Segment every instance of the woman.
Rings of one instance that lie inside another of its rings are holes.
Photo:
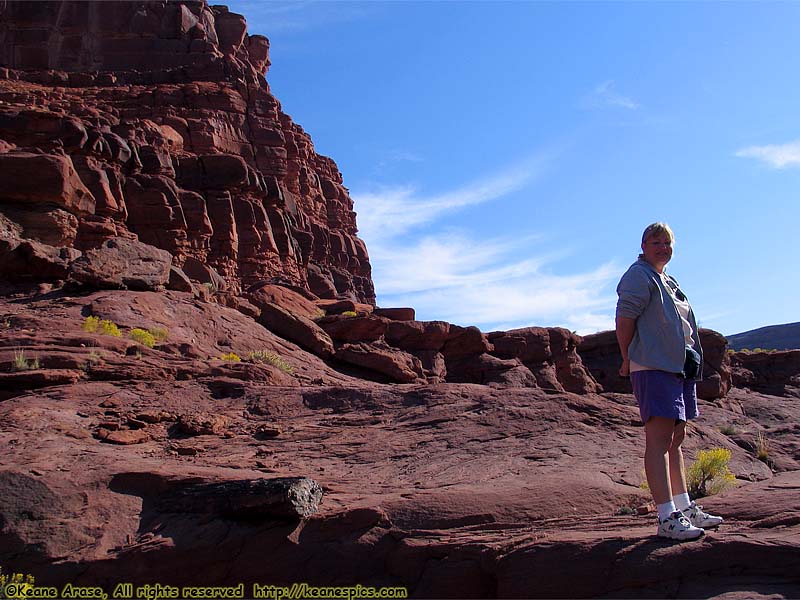
[[[617,288],[616,332],[623,360],[619,373],[624,377],[630,376],[646,435],[645,470],[648,484],[658,509],[658,536],[682,540],[698,538],[704,534],[704,528],[718,526],[723,518],[707,514],[688,497],[681,444],[684,438],[686,421],[697,417],[696,381],[701,376],[702,352],[696,320],[686,297],[680,289],[676,280],[663,271],[672,257],[673,233],[667,223],[650,224],[643,233],[639,258],[622,277]]]

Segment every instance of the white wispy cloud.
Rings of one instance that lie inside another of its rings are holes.
[[[464,234],[450,231],[408,242],[391,240],[379,241],[369,245],[371,260],[381,265],[381,272],[377,274],[376,285],[381,292],[387,295],[421,293],[435,289],[458,288],[491,284],[534,273],[546,262],[547,257],[537,257],[507,262],[508,258],[526,247],[533,238],[519,239],[498,238],[489,240],[476,240]]]
[[[226,3],[232,11],[245,14],[248,21],[248,30],[250,34],[259,33],[272,35],[279,32],[290,32],[295,33],[324,27],[334,23],[347,22],[363,18],[371,8],[369,4],[349,2],[328,2],[316,0],[228,0]]]
[[[557,242],[543,233],[520,236],[500,236],[488,238],[483,234],[441,226],[445,217],[465,207],[493,201],[501,201],[509,194],[531,187],[546,168],[547,159],[539,158],[522,161],[510,168],[439,194],[423,195],[411,186],[385,188],[367,193],[353,192],[361,235],[369,249],[375,286],[380,306],[410,306],[415,308],[420,319],[443,320],[462,325],[477,325],[484,331],[501,330],[534,325],[560,325],[585,334],[612,327],[615,296],[609,294],[609,287],[622,271],[613,264],[603,264],[579,274],[558,274],[557,263],[575,251],[558,241],[558,251],[550,250]],[[413,230],[424,226],[426,235],[420,236]]]
[[[614,80],[608,80],[599,84],[587,95],[582,100],[580,104],[585,109],[609,107],[622,108],[633,110],[640,108],[640,104],[629,97],[621,94],[615,90],[615,84]]]
[[[392,275],[376,278],[376,289],[388,291],[380,296],[381,302],[393,306],[411,306],[428,319],[440,319],[462,325],[477,325],[484,331],[509,329],[534,325],[560,325],[583,334],[613,328],[613,308],[616,297],[608,294],[609,284],[618,278],[620,269],[612,264],[601,265],[590,271],[574,275],[560,275],[553,272],[552,257],[542,256],[514,261],[520,248],[530,249],[520,242],[517,249],[507,241],[482,243],[473,250],[494,253],[494,260],[484,260],[470,266],[466,260],[453,261],[446,258],[462,253],[472,246],[467,239],[458,241],[451,239],[435,243],[446,251],[444,261],[430,254],[423,263],[424,268],[413,274],[414,264],[408,263],[401,276],[409,275],[408,286],[404,286],[405,280]],[[430,250],[431,244],[424,242],[417,246],[412,254],[425,254],[421,249]]]
[[[368,242],[380,239],[388,235],[395,236],[404,233],[413,227],[432,222],[448,212],[468,206],[495,200],[520,189],[533,180],[541,173],[548,159],[545,155],[538,155],[520,162],[500,173],[471,182],[454,190],[430,196],[419,194],[414,186],[377,187],[374,191],[356,192],[352,194],[358,205],[358,223],[360,236]]]
[[[737,151],[735,155],[738,157],[749,158],[760,160],[777,169],[800,166],[800,139],[783,144],[745,147]]]

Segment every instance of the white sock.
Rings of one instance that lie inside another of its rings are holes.
[[[674,502],[671,499],[670,501],[657,505],[658,515],[659,520],[662,521],[668,518],[671,514],[677,510]]]
[[[673,497],[673,501],[677,509],[683,511],[689,508],[691,504],[690,498],[687,492],[677,495]]]

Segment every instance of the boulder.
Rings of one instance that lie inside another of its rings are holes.
[[[412,308],[374,308],[374,314],[396,321],[415,321],[415,310]]]
[[[414,355],[420,359],[424,375],[427,379],[429,383],[440,383],[446,381],[447,369],[444,357],[440,352],[427,350],[414,351]]]
[[[315,301],[309,299],[299,292],[280,285],[262,283],[248,289],[247,298],[256,307],[261,308],[267,304],[278,306],[292,315],[303,317],[309,320],[315,319],[323,315],[323,311],[316,305]]]
[[[470,356],[455,360],[451,360],[447,365],[447,381],[453,383],[467,383],[486,384],[495,383],[515,387],[538,387],[536,378],[532,372],[517,359],[502,359],[487,353],[483,353],[478,355]]]
[[[294,520],[308,517],[317,512],[323,496],[322,487],[314,480],[303,477],[288,477],[269,479],[253,479],[182,485],[178,489],[167,492],[158,499],[159,510],[168,513],[204,514],[210,517],[241,519],[251,520],[255,518],[266,519],[273,518]]]
[[[218,291],[226,289],[226,281],[214,268],[192,257],[187,257],[182,266],[182,270],[185,275],[191,279],[210,286],[214,291]]]
[[[7,249],[3,248],[4,244],[0,244],[0,275],[12,281],[57,281],[66,279],[69,273],[70,264],[82,255],[80,251],[66,247],[58,248],[32,240],[24,240],[4,245]]]
[[[700,328],[700,335],[704,362],[703,367],[702,380],[697,383],[697,396],[702,399],[709,400],[721,398],[727,394],[732,384],[732,379],[730,359],[727,349],[727,340],[718,332],[708,329]]]
[[[226,430],[229,424],[229,420],[226,416],[201,412],[179,415],[177,422],[177,430],[181,433],[188,436],[209,435],[222,435]]]
[[[577,350],[581,337],[563,328],[548,328],[550,347],[556,372],[556,377],[566,391],[582,394],[598,392],[598,386],[582,362]]]
[[[95,437],[106,442],[119,445],[132,445],[146,442],[152,439],[149,433],[142,429],[128,429],[112,430],[102,427],[96,432]]]
[[[382,342],[374,342],[370,344],[366,343],[345,344],[337,348],[335,355],[336,359],[385,375],[392,381],[400,383],[410,383],[424,377],[421,361],[417,358],[407,353],[392,348]]]
[[[32,239],[47,245],[59,247],[68,246],[73,246],[78,231],[79,219],[71,213],[59,208],[44,209],[44,207],[21,207],[12,205],[8,205],[2,208],[6,217],[20,226],[21,230],[20,236]],[[35,210],[27,210],[30,208],[35,208]]]
[[[578,347],[578,351],[584,363],[593,377],[605,392],[632,393],[630,378],[623,378],[619,376],[619,370],[622,360],[614,330],[584,336]]]
[[[168,283],[172,256],[168,252],[140,242],[123,238],[112,238],[103,243],[100,248],[89,250],[71,264],[69,275],[71,279],[86,286],[104,289],[161,290]]]
[[[368,342],[380,339],[386,333],[389,320],[384,318],[372,315],[357,317],[352,317],[340,315],[334,315],[319,319],[317,323],[333,340],[343,342]]]
[[[95,213],[95,198],[79,177],[70,157],[62,155],[36,154],[24,152],[0,154],[0,203],[10,203],[28,206],[45,205],[54,205],[78,216]]]
[[[334,315],[346,312],[356,312],[356,303],[350,300],[341,300],[321,299],[314,302],[327,315]]]
[[[312,321],[304,316],[292,314],[287,310],[275,304],[264,302],[259,303],[253,302],[262,311],[257,321],[270,331],[282,337],[323,358],[331,356],[334,350],[333,342],[328,334]]]
[[[440,351],[450,336],[450,324],[443,321],[420,322],[411,320],[412,321],[393,321],[388,324],[385,336],[386,341],[391,345],[410,352],[425,351]],[[477,341],[476,346],[484,347],[481,343]]]
[[[467,327],[462,327],[450,324],[447,340],[442,348],[442,352],[447,360],[462,358],[471,355],[476,355],[492,351],[493,347],[487,338],[478,328],[473,326]]]
[[[800,398],[800,350],[788,350],[784,351],[741,351],[732,354],[730,359],[733,373],[732,382],[736,387],[742,387],[762,393],[777,396]]]
[[[193,287],[189,278],[181,269],[173,265],[170,267],[168,280],[166,288],[170,290],[185,292],[193,292]]]

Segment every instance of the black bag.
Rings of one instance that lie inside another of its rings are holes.
[[[687,346],[686,351],[686,356],[682,374],[685,379],[691,380],[696,379],[700,372],[701,364],[701,358],[699,353],[692,348]]]

